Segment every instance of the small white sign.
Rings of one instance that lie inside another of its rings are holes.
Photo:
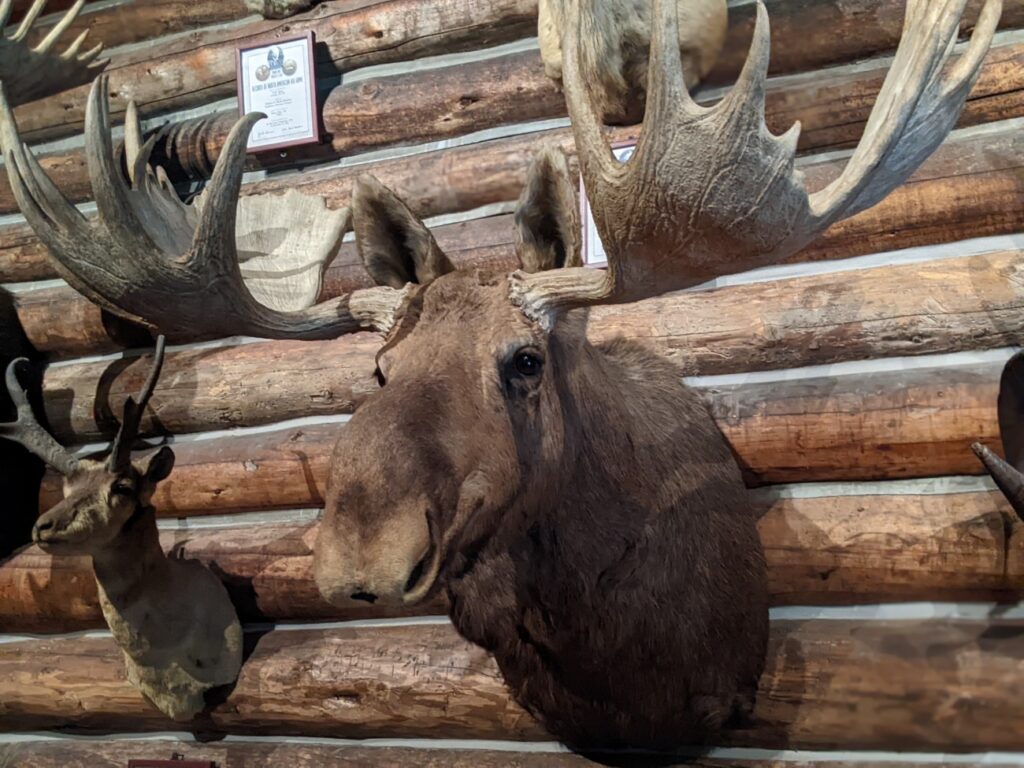
[[[252,112],[264,112],[268,117],[256,123],[250,135],[248,143],[249,151],[263,151],[319,141],[319,125],[315,92],[315,76],[312,33],[292,39],[277,40],[239,49],[237,59],[239,103],[242,116]]]
[[[583,246],[582,253],[584,266],[601,267],[607,266],[607,258],[604,246],[600,239],[581,177],[580,182],[581,217],[583,222]],[[636,146],[635,141],[627,144],[621,144],[613,147],[613,154],[619,161],[625,163],[632,155]]]

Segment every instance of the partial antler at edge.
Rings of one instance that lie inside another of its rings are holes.
[[[974,443],[971,447],[973,451],[982,462],[995,483],[1020,518],[1024,521],[1024,475],[996,454],[986,446],[980,443]]]
[[[98,59],[104,45],[99,44],[87,51],[81,51],[89,30],[82,31],[64,51],[59,53],[54,49],[58,41],[76,19],[85,4],[85,0],[78,0],[34,48],[28,47],[26,40],[33,25],[45,6],[48,0],[35,0],[12,35],[0,34],[0,77],[8,89],[10,98],[15,105],[29,102],[86,82],[107,65],[108,59]],[[13,9],[13,0],[4,0],[0,5],[0,29],[6,28]]]
[[[1001,0],[986,0],[967,49],[955,64],[948,65],[966,0],[908,0],[903,36],[860,143],[839,180],[810,196],[794,163],[800,124],[776,138],[765,126],[764,109],[769,51],[768,16],[762,1],[757,0],[757,21],[748,59],[732,91],[712,108],[701,107],[691,99],[683,80],[676,37],[677,13],[673,0],[655,0],[645,120],[636,151],[626,164],[616,161],[582,82],[578,57],[582,2],[577,1],[563,43],[565,91],[584,183],[597,228],[609,258],[608,270],[561,270],[512,276],[512,300],[541,322],[556,309],[602,302],[634,300],[690,286],[719,276],[775,263],[799,251],[832,223],[874,205],[910,175],[941,142],[956,121],[993,36],[1001,11]]]
[[[19,358],[12,361],[6,369],[5,381],[8,392],[16,408],[16,421],[7,423],[0,423],[0,437],[8,439],[21,445],[66,477],[79,468],[79,461],[52,437],[39,423],[33,413],[26,393],[18,379],[17,370],[20,365],[28,363],[27,359]]]

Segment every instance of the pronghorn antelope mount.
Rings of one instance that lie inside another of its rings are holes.
[[[16,374],[24,359],[12,361],[6,372],[6,387],[17,408],[17,421],[0,425],[0,437],[18,442],[64,476],[64,500],[40,516],[33,529],[33,541],[45,552],[64,555],[88,555],[92,561],[102,612],[117,644],[122,649],[129,680],[163,713],[175,720],[189,720],[204,709],[207,691],[235,682],[242,663],[242,631],[224,584],[199,561],[168,558],[160,546],[154,509],[150,502],[159,482],[170,476],[174,462],[173,450],[165,445],[142,462],[131,461],[131,448],[163,363],[164,338],[158,338],[152,370],[137,400],[131,397],[126,400],[121,427],[105,460],[79,459],[62,447],[36,420]]]
[[[912,173],[952,130],[1000,20],[1001,0],[985,0],[970,42],[953,55],[965,0],[908,0],[902,39],[859,144],[839,179],[810,194],[795,163],[799,125],[776,137],[764,125],[764,103],[769,53],[768,16],[760,1],[750,54],[733,90],[712,108],[699,107],[688,95],[680,50],[676,0],[654,0],[643,130],[635,154],[624,164],[613,158],[589,91],[582,47],[590,3],[572,2],[561,34],[562,76],[582,177],[610,266],[605,271],[580,266],[575,187],[561,153],[546,149],[535,160],[515,214],[522,269],[512,273],[454,269],[427,229],[403,202],[370,177],[358,181],[352,197],[352,220],[361,257],[378,286],[295,311],[264,314],[241,277],[233,242],[246,135],[256,117],[243,117],[227,142],[198,220],[183,221],[178,204],[157,193],[141,152],[129,191],[113,166],[104,98],[93,94],[89,162],[104,231],[90,231],[20,143],[8,113],[2,136],[11,182],[26,217],[53,253],[63,276],[103,306],[166,332],[187,329],[282,338],[321,338],[367,327],[387,333],[375,371],[380,386],[339,433],[314,557],[314,575],[322,595],[334,605],[414,603],[444,590],[458,631],[493,654],[514,696],[557,737],[574,746],[667,748],[710,739],[724,725],[739,725],[752,716],[768,635],[766,571],[754,519],[736,462],[698,395],[683,385],[679,369],[632,342],[589,343],[588,306],[644,299],[792,257],[832,224],[877,204]],[[140,193],[147,201],[143,216],[133,214]]]

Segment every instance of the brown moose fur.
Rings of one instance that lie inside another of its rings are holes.
[[[642,119],[645,99],[650,38],[650,0],[577,0],[590,6],[583,14],[579,53],[582,71],[594,109],[609,123],[636,123]],[[679,42],[686,85],[691,89],[711,70],[724,44],[728,17],[726,0],[677,0],[679,19]],[[561,37],[565,30],[572,0],[540,0],[538,12],[538,32],[541,54],[547,75],[560,83],[562,75]]]
[[[549,333],[511,304],[507,276],[474,270],[446,274],[415,291],[378,357],[381,390],[361,406],[343,431],[334,451],[324,518],[315,550],[315,576],[325,598],[339,606],[353,600],[399,604],[447,590],[452,621],[462,635],[492,652],[515,698],[562,740],[578,748],[621,747],[669,748],[705,739],[726,722],[750,713],[765,657],[768,629],[766,572],[754,517],[735,460],[700,398],[682,383],[679,369],[630,341],[591,345],[586,338],[587,311],[576,310],[556,319]],[[558,197],[543,187],[572,182],[554,173],[550,156],[534,167],[549,180],[529,184],[520,209]],[[540,227],[531,244],[567,229],[552,226],[548,210],[521,211],[520,225]],[[524,261],[543,253],[574,254],[575,243],[541,248]],[[524,353],[540,364],[536,371],[523,360]]]

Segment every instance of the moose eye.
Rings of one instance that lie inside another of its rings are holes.
[[[543,361],[537,354],[528,350],[520,350],[515,355],[512,362],[515,370],[519,375],[526,377],[534,377],[540,374],[543,366]]]

